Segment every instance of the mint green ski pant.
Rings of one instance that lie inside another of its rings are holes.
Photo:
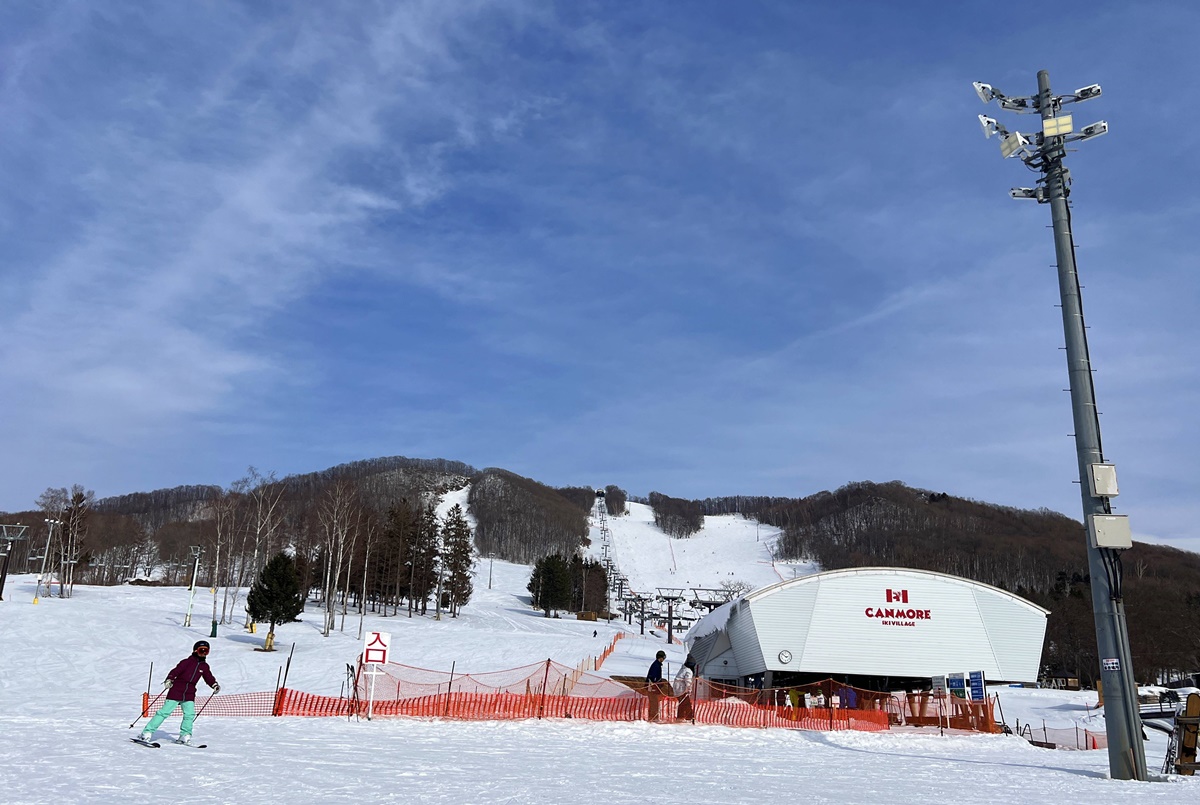
[[[168,717],[174,712],[176,708],[182,706],[183,715],[180,730],[180,735],[191,735],[195,716],[195,701],[179,701],[168,698],[147,724],[143,731],[153,733],[162,723]]]

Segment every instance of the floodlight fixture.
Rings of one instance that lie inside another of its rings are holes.
[[[1038,111],[1036,104],[1036,98],[1028,97],[1015,98],[1011,97],[1005,97],[998,100],[1000,107],[1008,111],[1013,111],[1019,113],[1029,113]]]
[[[1104,135],[1108,132],[1108,125],[1106,121],[1100,121],[1089,125],[1080,130],[1079,135],[1075,140],[1080,141]]]
[[[1006,129],[993,118],[980,114],[978,117],[980,125],[986,139],[990,139],[993,135],[999,135],[1003,136],[1007,134]]]
[[[995,89],[992,85],[980,82],[973,82],[973,86],[981,101],[986,104],[994,100],[1004,109],[1020,113],[1038,112],[1038,96],[1020,97],[1009,97]]]
[[[1082,88],[1076,89],[1073,94],[1076,101],[1084,101],[1100,97],[1102,93],[1101,85],[1097,84],[1093,84]]]
[[[1045,193],[1044,188],[1040,187],[1033,188],[1022,187],[1018,188],[1012,188],[1010,191],[1010,196],[1015,199],[1032,199],[1041,202],[1045,200]]]
[[[1026,153],[1030,144],[1028,137],[1019,132],[1005,133],[1000,142],[1000,149],[1003,157],[1008,158]]]
[[[1043,118],[1043,133],[1045,137],[1058,136],[1064,136],[1070,134],[1073,130],[1073,117],[1069,114],[1065,114],[1057,117]]]

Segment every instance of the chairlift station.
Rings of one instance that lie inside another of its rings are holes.
[[[988,681],[1036,682],[1049,611],[1004,590],[948,574],[903,568],[871,567],[828,571],[779,582],[727,602],[699,620],[685,638],[701,677],[737,684],[762,674],[767,687],[832,676],[864,683],[868,687],[927,683],[933,675],[982,670]]]

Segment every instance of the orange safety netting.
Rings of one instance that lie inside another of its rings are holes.
[[[760,728],[879,731],[894,725],[935,726],[990,732],[1000,731],[993,718],[994,697],[981,702],[921,693],[896,695],[854,687],[832,680],[785,688],[763,689],[727,686],[699,678],[683,696],[670,695],[669,685],[658,689],[634,688],[548,660],[504,671],[466,674],[422,669],[394,663],[358,669],[352,697],[317,695],[284,688],[271,692],[211,696],[197,700],[197,712],[216,716],[398,716],[480,720],[559,718],[616,721],[652,720]],[[1103,736],[1088,733],[1074,742],[1081,748],[1095,748]],[[161,701],[142,694],[143,715],[148,717]]]
[[[700,679],[695,681],[691,695],[696,723],[713,723],[734,726],[791,728],[795,729],[876,731],[888,729],[895,721],[889,714],[889,704],[894,698],[889,694],[852,687],[831,680],[787,688],[760,689],[731,686]]]
[[[1098,733],[1077,726],[1073,728],[1058,728],[1036,727],[1026,724],[1019,727],[1018,734],[1025,739],[1053,748],[1085,750],[1106,749],[1108,745],[1106,733]]]
[[[618,640],[626,636],[626,632],[618,632],[606,648],[595,660],[593,668],[599,670],[605,661],[615,650]]]
[[[270,692],[255,692],[238,694],[212,695],[205,697],[198,697],[195,701],[196,712],[205,716],[224,716],[228,717],[267,716],[274,715],[278,694]],[[166,700],[160,695],[152,700],[148,693],[142,693],[142,716],[147,717],[155,712]],[[177,718],[182,716],[182,708],[177,708],[171,717]]]
[[[905,701],[900,713],[904,724],[911,726],[932,726],[999,734],[1003,728],[995,721],[994,711],[996,699],[992,696],[980,701],[960,698],[949,693],[937,697],[930,692],[904,693]]]
[[[551,660],[501,671],[466,674],[417,668],[396,663],[374,666],[375,671],[360,667],[357,676],[357,694],[362,701],[401,700],[455,693],[486,694],[500,693],[588,698],[627,698],[637,695],[624,685],[607,678],[587,674]]]
[[[375,674],[360,668],[357,685],[360,713],[369,699],[372,716],[418,716],[463,719],[508,719],[559,717],[628,721],[652,718],[656,721],[690,721],[694,723],[763,728],[768,727],[825,730],[887,730],[890,723],[900,723],[888,714],[900,712],[894,696],[845,686],[831,681],[805,686],[791,695],[798,708],[788,703],[787,690],[765,691],[749,688],[734,688],[698,679],[686,696],[675,697],[668,689],[630,688],[607,679],[588,675],[550,661],[499,672],[460,675],[394,664],[380,665]]]
[[[779,721],[799,722],[802,728],[830,730],[844,729],[867,730],[888,729],[891,725],[933,726],[993,733],[1002,731],[994,718],[994,696],[978,702],[947,695],[935,697],[929,692],[896,694],[855,687],[832,679],[802,685],[764,689],[729,686],[703,680],[696,681],[694,693],[697,713],[705,711],[705,700],[719,701],[735,707],[737,702],[753,709],[728,712],[722,716],[750,726],[789,726]]]
[[[592,698],[535,693],[523,694],[496,692],[492,693],[453,693],[396,700],[370,702],[370,711],[373,716],[401,716],[430,717],[469,720],[514,720],[534,718],[574,718],[609,721],[635,721],[644,718],[644,702],[636,694],[625,697]],[[367,713],[367,704],[362,701],[359,705],[360,712]]]

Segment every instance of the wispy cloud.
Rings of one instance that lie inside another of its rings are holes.
[[[725,493],[802,494],[865,478],[903,481],[1006,504],[1077,509],[1052,247],[1044,208],[1010,203],[1005,190],[1030,178],[978,136],[972,79],[1029,86],[1042,49],[1006,28],[981,30],[971,9],[857,11],[768,1],[731,16],[720,4],[645,6],[429,1],[359,6],[145,8],[117,3],[0,9],[0,105],[7,131],[0,143],[0,300],[5,310],[0,371],[11,391],[0,435],[26,462],[0,476],[0,507],[21,508],[45,486],[83,482],[106,494],[175,483],[228,481],[250,463],[288,473],[381,453],[435,455],[510,468],[550,482],[603,482],[698,497]],[[1095,52],[1123,53],[1121,72],[1065,50],[1048,66],[1055,80],[1105,83],[1097,114],[1111,119],[1114,133],[1074,159],[1076,227],[1107,447],[1119,460],[1137,528],[1165,539],[1185,539],[1194,502],[1168,479],[1182,476],[1197,436],[1186,427],[1198,390],[1188,371],[1196,343],[1192,163],[1141,161],[1120,137],[1146,137],[1148,74],[1187,73],[1186,57],[1164,48],[1154,66],[1118,46],[1177,35],[1198,17],[1186,3],[1131,9],[1106,3],[1054,8],[1046,24],[1080,11]],[[1189,134],[1171,127],[1152,132],[1159,154],[1186,154]]]

